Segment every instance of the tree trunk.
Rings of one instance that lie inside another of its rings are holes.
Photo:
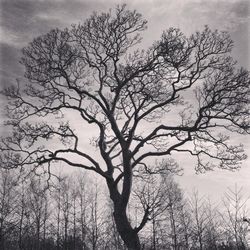
[[[152,244],[153,246],[153,250],[156,250],[156,227],[155,223],[154,210],[153,211],[153,215],[152,224],[153,228],[152,229],[152,233],[153,239],[151,240],[153,240]]]
[[[126,212],[129,199],[131,193],[132,181],[132,170],[130,162],[131,158],[130,152],[127,147],[123,145],[123,167],[124,173],[121,193],[119,192],[117,186],[117,182],[115,185],[113,178],[109,179],[106,179],[110,194],[110,197],[113,202],[114,206],[114,218],[117,229],[118,232],[124,242],[126,246],[129,250],[141,250],[140,239],[139,241],[138,231],[132,228],[130,223]]]
[[[117,229],[122,239],[129,250],[140,250],[141,248],[140,241],[137,232],[132,228],[127,216],[126,211],[122,209],[118,208],[117,209],[115,205],[114,207],[114,217]]]
[[[139,239],[138,234],[132,227],[128,219],[128,217],[126,211],[127,206],[127,202],[122,202],[122,196],[117,189],[117,186],[114,186],[114,182],[111,180],[107,180],[107,184],[109,189],[110,195],[110,197],[113,202],[114,211],[113,213],[116,226],[118,232],[126,246],[129,250],[141,250],[140,240]]]

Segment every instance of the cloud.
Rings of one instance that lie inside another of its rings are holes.
[[[239,1],[235,2],[232,6],[231,11],[235,13],[235,15],[239,18],[249,18],[250,16],[250,2],[247,0],[243,0],[245,1]]]
[[[49,2],[36,1],[20,0],[22,1],[15,0],[10,1],[6,1],[2,2],[2,19],[1,17],[2,37],[1,35],[3,41],[16,46],[21,47],[29,40],[30,40],[35,36],[45,33],[53,27],[61,26],[62,22],[49,11],[56,11],[55,6],[56,5]],[[42,13],[47,13],[47,18],[43,18]]]
[[[188,32],[193,32],[202,28],[203,26],[208,24],[212,29],[225,30],[229,32],[232,38],[235,42],[235,47],[233,51],[233,57],[239,61],[239,64],[249,69],[250,69],[250,64],[249,60],[250,54],[249,48],[250,30],[250,2],[246,0],[238,1],[240,0],[216,1],[215,0],[209,1],[197,0],[195,1],[187,1],[185,6],[183,6],[181,14],[180,26]]]
[[[182,19],[196,26],[207,24],[215,28],[222,29],[231,30],[235,28],[239,23],[243,22],[247,22],[249,17],[249,2],[244,0],[242,1],[236,1],[232,0],[224,1],[214,1],[216,0],[209,1],[205,1],[199,0],[201,1],[188,1],[182,10],[182,15],[183,15]]]
[[[20,55],[20,50],[6,43],[0,43],[0,59],[1,57],[0,66],[0,78],[1,84],[2,86],[6,86],[13,83],[12,82],[17,78],[19,78],[23,76],[23,70],[20,64],[18,63]]]

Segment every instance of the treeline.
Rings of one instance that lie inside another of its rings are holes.
[[[73,174],[69,176],[60,176],[50,181],[43,177],[34,175],[22,177],[14,170],[9,171],[1,169],[0,174],[0,250],[65,250],[114,249],[119,250],[126,249],[116,230],[112,212],[112,205],[108,201],[107,192],[101,183],[79,172]],[[138,227],[142,221],[145,212],[150,213],[150,219],[141,233],[143,249],[241,249],[249,249],[250,226],[247,219],[250,215],[247,211],[246,200],[243,195],[243,190],[237,188],[229,189],[218,205],[214,204],[204,197],[201,197],[197,191],[190,195],[185,194],[174,180],[172,175],[158,177],[152,176],[145,180],[137,179],[128,212],[132,223]]]

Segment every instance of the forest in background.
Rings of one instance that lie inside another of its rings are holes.
[[[42,176],[29,174],[25,176],[14,170],[8,170],[0,169],[0,248],[4,250],[61,250],[114,249],[119,250],[126,249],[118,233],[114,222],[112,205],[105,196],[105,187],[102,183],[79,171],[66,175],[54,177],[49,181]],[[142,182],[139,177],[128,208],[129,219],[135,227],[142,218],[143,212],[148,205],[152,208],[150,220],[140,234],[143,249],[249,249],[250,244],[250,223],[248,219],[250,215],[247,206],[247,198],[242,188],[236,186],[225,193],[220,202],[216,204],[206,197],[200,195],[196,189],[191,195],[181,189],[174,179],[173,175],[163,175],[159,177],[153,176]]]

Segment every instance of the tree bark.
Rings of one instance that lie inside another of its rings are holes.
[[[117,229],[122,239],[129,250],[140,250],[141,248],[140,241],[137,233],[132,227],[129,221],[125,210],[124,209],[116,208],[116,206],[114,206],[114,217]]]
[[[110,197],[113,202],[114,206],[114,212],[113,212],[115,224],[116,224],[117,230],[122,239],[129,250],[141,250],[141,247],[139,237],[137,231],[133,229],[129,221],[126,211],[127,206],[127,202],[123,202],[122,196],[118,191],[116,186],[114,186],[112,181],[107,181],[108,187],[109,187]]]

